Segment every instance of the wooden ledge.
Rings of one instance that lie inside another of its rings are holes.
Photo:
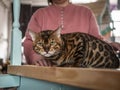
[[[24,65],[26,66],[22,65],[24,66],[9,66],[8,69],[8,73],[11,74],[18,75],[22,76],[36,79],[41,80],[46,80],[52,82],[54,82],[62,84],[70,85],[84,88],[104,90],[120,90],[120,71],[116,70],[104,69],[105,70],[101,69],[96,69],[80,68],[68,68],[52,67],[44,67],[29,65]]]

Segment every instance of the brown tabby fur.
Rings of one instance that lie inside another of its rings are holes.
[[[103,41],[95,37],[88,34],[78,32],[65,34],[60,34],[61,30],[60,28],[53,31],[51,30],[41,31],[41,32],[37,34],[38,33],[34,33],[31,31],[30,30],[30,34],[32,38],[33,42],[33,47],[34,51],[42,56],[47,60],[48,60],[54,65],[62,67],[82,67],[87,68],[91,67],[96,68],[118,68],[119,66],[119,60],[116,56],[116,55],[113,50],[113,49],[110,45]]]

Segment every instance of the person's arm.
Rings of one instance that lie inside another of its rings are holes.
[[[101,39],[102,37],[99,31],[99,27],[97,22],[96,19],[96,18],[92,11],[90,9],[89,16],[89,34],[90,34],[96,37]]]
[[[31,30],[35,32],[40,32],[41,30],[40,31],[41,27],[39,21],[41,20],[42,23],[42,20],[38,18],[42,18],[42,15],[40,16],[38,11],[36,11],[31,18],[29,22],[25,36],[25,39],[23,43],[24,50],[24,54],[26,59],[26,61],[28,64],[37,65],[43,66],[47,66],[51,65],[39,55],[33,51],[33,48],[31,36],[30,36],[28,31]]]

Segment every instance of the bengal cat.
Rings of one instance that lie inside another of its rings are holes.
[[[75,32],[76,33],[61,34],[61,28],[59,28],[55,30],[50,30],[42,31],[39,33],[35,33],[31,31],[29,31],[30,36],[31,35],[33,42],[33,47],[34,51],[44,57],[45,59],[50,61],[53,65],[61,67],[75,67],[92,68],[118,68],[119,66],[119,60],[114,52],[113,48],[110,45],[103,41],[95,37],[85,33]]]

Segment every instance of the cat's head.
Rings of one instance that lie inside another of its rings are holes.
[[[36,33],[31,31],[29,31],[29,33],[32,38],[33,42],[33,48],[35,52],[45,57],[50,57],[56,55],[62,51],[62,46],[63,42],[62,41],[60,31],[61,33],[61,28],[59,28],[55,30],[49,30],[41,31],[40,33]]]

